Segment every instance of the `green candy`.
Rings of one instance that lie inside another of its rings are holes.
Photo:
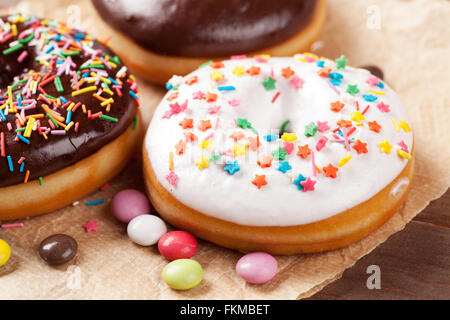
[[[272,155],[274,159],[275,160],[280,161],[284,161],[286,157],[287,153],[287,150],[285,150],[280,147],[278,147],[278,149],[272,151]]]
[[[356,94],[360,92],[360,91],[357,86],[356,84],[354,85],[348,85],[346,92],[354,96]]]
[[[312,137],[316,134],[318,130],[318,126],[313,122],[311,122],[311,123],[306,126],[305,125],[305,130],[304,135],[307,137]]]
[[[179,259],[173,261],[166,265],[162,272],[162,277],[166,284],[173,289],[180,290],[187,290],[192,288],[198,285],[201,281],[203,277],[203,269],[200,264],[196,261],[191,259]]]
[[[264,85],[264,86],[266,90],[272,90],[276,88],[275,85],[276,81],[277,80],[273,79],[269,76],[266,80],[261,83]]]

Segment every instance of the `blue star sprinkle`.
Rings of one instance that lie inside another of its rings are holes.
[[[229,161],[228,160],[226,167],[225,165],[224,170],[228,172],[230,175],[234,175],[236,172],[240,171],[240,166],[238,165],[238,161],[233,161],[235,162]]]
[[[306,180],[308,179],[301,174],[299,174],[298,178],[293,181],[296,186],[297,186],[298,190],[302,190],[303,189],[303,185],[302,187],[301,182],[305,181]]]
[[[279,167],[276,169],[282,172],[284,174],[288,171],[292,169],[291,165],[287,162],[289,161],[285,161],[283,162],[279,162]]]

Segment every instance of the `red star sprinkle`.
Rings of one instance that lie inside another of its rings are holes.
[[[212,126],[210,120],[200,120],[200,124],[198,125],[198,129],[204,132],[205,131],[211,128],[212,128]]]
[[[252,76],[258,75],[260,72],[260,67],[254,66],[253,66],[249,68],[246,72]]]
[[[352,126],[352,122],[348,120],[341,120],[337,122],[337,125],[341,127],[350,127]]]
[[[354,145],[353,144],[353,148],[357,151],[358,154],[364,153],[368,153],[367,147],[367,143],[364,143],[362,142],[358,139]]]
[[[265,178],[267,176],[263,175],[255,175],[255,177],[251,184],[253,184],[259,189],[261,189],[262,186],[267,185],[267,182]]]
[[[331,68],[323,68],[321,69],[317,72],[319,76],[324,77],[328,77],[329,73],[331,72]]]
[[[374,131],[375,132],[379,133],[382,127],[376,122],[378,121],[374,121],[372,122],[368,122],[368,123],[370,130]]]
[[[273,157],[271,156],[264,156],[264,155],[260,157],[260,158],[257,162],[258,165],[262,168],[266,168],[271,167],[273,159]]]
[[[249,141],[249,146],[252,151],[256,151],[260,146],[261,145],[259,141],[259,136],[258,136],[254,138],[253,137],[249,137],[248,139]]]
[[[303,187],[302,191],[305,192],[309,191],[313,191],[315,190],[314,186],[316,183],[316,181],[312,180],[308,177],[307,180],[299,182]]]
[[[344,108],[345,104],[339,101],[335,101],[337,102],[332,102],[331,105],[331,110],[335,112],[339,112]]]
[[[295,74],[295,72],[289,67],[285,68],[284,67],[281,71],[282,76],[287,79],[291,77],[291,76]]]
[[[191,118],[184,118],[183,120],[179,122],[179,124],[182,128],[183,129],[193,128],[193,119]]]
[[[83,226],[83,227],[87,233],[92,232],[96,232],[98,227],[98,222],[88,220]]]
[[[198,77],[196,76],[191,76],[191,77],[187,79],[185,83],[188,85],[191,85],[198,82]]]
[[[186,142],[185,142],[182,140],[180,140],[175,146],[177,156],[178,155],[180,155],[184,153],[186,149]]]
[[[322,168],[324,172],[325,177],[333,178],[333,179],[337,177],[337,173],[339,169],[336,167],[334,167],[331,163],[327,166]]]
[[[307,144],[303,146],[298,146],[298,149],[297,156],[303,157],[301,158],[305,159],[311,154],[311,150],[308,146],[308,144]]]

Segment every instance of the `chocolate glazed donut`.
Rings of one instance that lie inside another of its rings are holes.
[[[160,0],[148,1],[138,0],[131,2],[116,0],[91,0],[101,17],[109,24],[131,38],[142,47],[151,51],[171,56],[204,57],[221,57],[240,53],[253,52],[275,45],[288,39],[297,33],[309,23],[312,18],[316,4],[316,0],[171,0]]]
[[[68,27],[55,21],[42,20],[32,16],[13,15],[9,17],[2,17],[0,24],[2,31],[0,35],[0,87],[5,88],[0,94],[0,123],[1,145],[0,170],[0,188],[14,185],[48,175],[73,164],[93,154],[105,145],[120,136],[130,125],[137,114],[135,85],[131,79],[117,76],[120,69],[124,76],[126,69],[112,51],[86,34]],[[90,87],[92,91],[76,94],[77,90]]]

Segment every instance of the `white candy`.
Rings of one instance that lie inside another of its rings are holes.
[[[127,232],[130,239],[134,242],[140,245],[145,246],[150,246],[157,243],[160,237],[166,233],[167,233],[167,228],[163,220],[156,216],[152,215],[145,214],[136,217],[130,221],[127,228]]]

